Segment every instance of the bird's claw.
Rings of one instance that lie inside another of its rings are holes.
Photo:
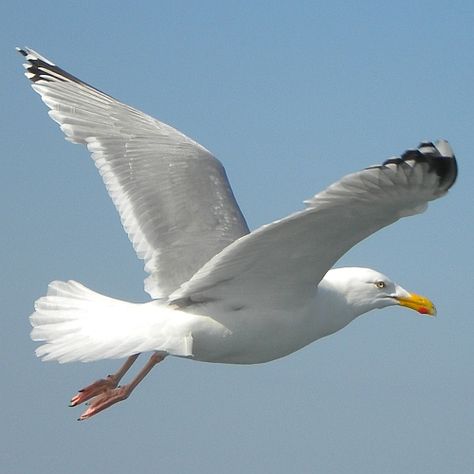
[[[116,388],[106,391],[98,395],[90,402],[88,408],[81,415],[78,419],[78,421],[82,421],[87,419],[106,409],[107,408],[116,403],[125,400],[129,395],[129,390],[127,386],[121,386]]]
[[[117,382],[113,376],[109,375],[105,379],[101,379],[82,389],[71,399],[69,406],[74,407],[79,405],[91,399],[104,393],[105,394],[111,390],[115,389],[117,385]]]

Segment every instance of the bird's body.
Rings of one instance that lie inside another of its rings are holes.
[[[190,310],[197,316],[190,321],[193,343],[192,358],[202,361],[241,364],[253,364],[266,362],[286,356],[317,340],[340,330],[357,317],[376,307],[374,305],[357,307],[347,304],[345,286],[340,285],[340,281],[335,276],[342,271],[352,271],[359,276],[369,277],[371,281],[389,281],[387,277],[370,269],[362,268],[344,268],[331,270],[314,288],[312,296],[285,306],[272,307],[268,304],[253,306],[230,307],[224,302],[208,302],[187,309],[184,318],[188,317]],[[392,300],[379,303],[377,307],[393,304]],[[207,321],[202,321],[203,316]]]
[[[73,328],[75,318],[82,319],[82,337],[75,336],[77,348],[66,339],[66,347],[59,346],[55,348],[44,346],[38,349],[38,354],[46,360],[55,359],[65,363],[74,360],[90,361],[100,358],[118,358],[128,356],[134,353],[160,350],[174,356],[191,358],[199,361],[241,364],[254,364],[270,361],[287,355],[320,338],[339,330],[364,311],[356,311],[347,305],[340,291],[331,282],[332,269],[314,290],[313,298],[303,300],[289,307],[251,306],[232,307],[221,301],[194,304],[181,308],[177,305],[169,305],[166,301],[156,300],[145,303],[131,303],[114,299],[95,293],[76,282],[52,282],[48,296],[37,301],[34,320],[62,315]],[[33,330],[33,339],[42,339],[44,325]],[[335,312],[324,312],[327,307],[337,308]],[[367,273],[369,269],[357,269]],[[68,334],[73,332],[67,328]]]
[[[76,78],[32,50],[26,48],[18,51],[26,57],[26,75],[49,108],[51,117],[59,123],[68,140],[87,145],[137,253],[145,262],[145,269],[149,274],[144,287],[153,300],[143,304],[130,303],[100,295],[73,281],[51,283],[47,295],[37,300],[32,318],[32,339],[44,342],[36,351],[43,359],[67,362],[129,357],[117,373],[87,387],[72,399],[73,406],[91,399],[91,405],[80,418],[85,419],[127,397],[154,365],[170,355],[208,362],[252,364],[278,359],[342,328],[358,316],[374,309],[394,305],[402,305],[425,314],[435,314],[434,306],[428,299],[408,292],[376,270],[358,267],[331,269],[337,260],[353,246],[371,234],[403,217],[423,212],[429,202],[446,194],[457,177],[456,159],[447,141],[426,142],[396,158],[347,176],[305,202],[307,208],[250,232],[237,204],[222,166],[209,151],[171,127],[110,97]],[[121,388],[117,384],[141,352],[154,352],[148,363],[131,383]]]

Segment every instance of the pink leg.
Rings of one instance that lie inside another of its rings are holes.
[[[139,356],[139,354],[131,355],[115,374],[109,375],[104,379],[101,379],[82,389],[71,399],[69,407],[74,407],[104,392],[106,392],[117,387],[121,379],[130,368]]]
[[[116,403],[127,399],[132,392],[136,387],[152,369],[155,365],[163,360],[166,356],[166,354],[154,352],[144,367],[129,384],[106,390],[95,397],[90,403],[90,405],[84,413],[79,417],[78,421],[82,421],[91,417],[111,406]]]

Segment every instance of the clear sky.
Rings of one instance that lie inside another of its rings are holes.
[[[213,1],[69,2],[4,1],[0,7],[2,22],[0,37],[2,107],[1,242],[1,364],[0,471],[11,474],[200,472],[205,473],[468,473],[474,464],[474,319],[473,315],[474,153],[474,3],[470,1],[250,2]],[[75,390],[117,369],[119,361],[78,364],[43,363],[35,358],[28,320],[34,300],[43,295],[51,279],[75,279],[102,293],[133,301],[145,301],[143,268],[120,225],[119,218],[85,149],[68,144],[25,78],[15,46],[30,46],[82,79],[176,127],[206,146],[224,163],[241,207],[252,229],[301,208],[302,201],[344,175],[398,154],[426,139],[448,138],[460,162],[459,181],[446,198],[432,204],[425,214],[395,224],[357,246],[338,264],[376,267],[405,287],[433,298],[439,310],[435,320],[397,307],[369,313],[338,333],[284,359],[257,366],[213,365],[169,358],[148,377],[130,399],[87,422],[75,422],[80,410],[66,407]]]

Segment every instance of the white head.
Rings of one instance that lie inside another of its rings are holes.
[[[433,316],[437,313],[434,304],[428,299],[422,296],[409,292],[395,283],[386,276],[374,270],[368,268],[350,267],[331,269],[326,275],[324,279],[339,295],[354,312],[354,317],[360,315],[373,309],[396,305],[404,306],[417,311],[422,314]]]

